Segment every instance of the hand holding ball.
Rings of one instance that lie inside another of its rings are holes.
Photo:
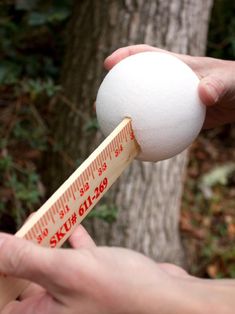
[[[201,129],[205,118],[205,106],[201,103],[197,91],[199,80],[195,73],[184,63],[177,58],[169,54],[157,52],[144,52],[129,57],[123,60],[113,67],[104,79],[99,89],[96,102],[96,106],[98,121],[104,134],[107,135],[112,132],[117,125],[126,117],[130,117],[135,135],[141,149],[138,159],[149,161],[157,161],[170,158],[187,148],[197,136]]]

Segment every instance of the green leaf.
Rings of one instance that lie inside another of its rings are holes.
[[[47,23],[47,15],[46,13],[36,12],[31,12],[28,17],[28,24],[31,26],[39,26],[43,25]]]
[[[55,23],[63,21],[70,15],[70,11],[68,9],[64,8],[54,8],[48,13],[47,17],[47,21],[51,23]]]
[[[13,62],[7,61],[2,61],[4,62],[0,63],[0,84],[13,84],[17,82],[21,73],[22,69],[21,65],[19,65]]]
[[[7,155],[7,156],[1,158],[0,161],[0,169],[1,171],[5,171],[9,169],[10,167],[11,169],[12,164],[12,160],[11,156]]]
[[[58,8],[54,7],[49,10],[50,11],[42,12],[31,12],[28,17],[28,24],[31,26],[39,26],[44,25],[48,23],[53,24],[61,22],[65,20],[70,14],[70,10],[66,9],[65,7],[63,8]]]
[[[112,223],[116,221],[118,212],[118,208],[114,205],[113,206],[109,206],[105,204],[98,206],[97,206],[93,211],[89,213],[89,217],[95,217],[100,219],[109,223]]]
[[[99,128],[99,127],[98,123],[97,118],[92,118],[94,119],[90,119],[86,124],[84,128],[85,131],[89,132],[93,131],[97,131]]]
[[[229,163],[222,166],[219,166],[213,169],[208,173],[203,176],[201,180],[201,185],[204,186],[208,187],[212,187],[218,184],[222,185],[226,185],[228,181],[229,176],[235,171],[235,163]]]
[[[17,0],[15,6],[16,10],[23,10],[28,11],[32,10],[36,6],[39,1],[40,0]]]

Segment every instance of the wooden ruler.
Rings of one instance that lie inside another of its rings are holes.
[[[139,147],[135,139],[131,124],[131,120],[126,117],[118,126],[88,158],[62,185],[46,202],[23,226],[16,234],[17,237],[24,238],[39,245],[53,248],[61,246],[71,234],[79,223],[81,222],[131,162],[139,152]],[[29,284],[25,281],[10,277],[0,276],[0,311],[9,302],[17,298],[26,287]]]

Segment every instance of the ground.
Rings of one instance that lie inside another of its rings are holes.
[[[234,148],[235,128],[229,125],[220,128],[208,131],[203,131],[196,142],[192,146],[190,151],[189,160],[185,181],[185,187],[182,205],[181,220],[180,224],[183,240],[187,254],[189,271],[198,276],[215,278],[224,277],[235,277],[235,250],[234,246],[235,234],[235,162],[235,152]]]

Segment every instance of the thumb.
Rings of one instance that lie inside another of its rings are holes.
[[[71,236],[70,235],[69,241],[71,245],[74,249],[83,248],[92,248],[96,246],[96,244],[95,243],[86,230],[82,225],[79,225],[75,230]]]
[[[222,98],[226,92],[228,88],[225,80],[222,79],[212,75],[211,75],[204,77],[200,82],[198,88],[199,96],[204,105],[208,106],[212,106],[219,102]]]

